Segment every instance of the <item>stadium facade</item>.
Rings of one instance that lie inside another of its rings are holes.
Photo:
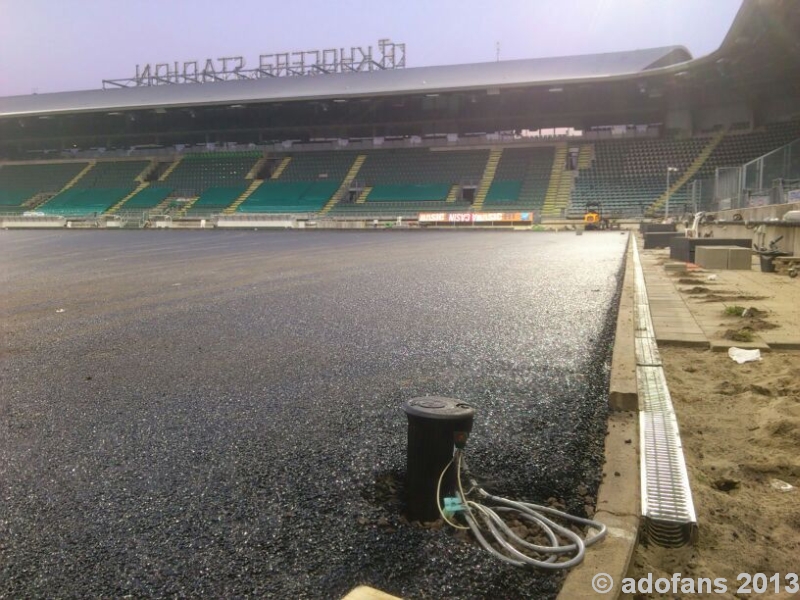
[[[718,180],[720,168],[738,167],[800,137],[800,6],[788,0],[746,0],[718,51],[695,60],[685,48],[677,46],[605,54],[447,66],[108,89],[0,98],[0,201],[5,214],[35,211],[61,216],[119,214],[129,211],[167,211],[178,217],[248,212],[409,216],[421,211],[536,212],[548,217],[579,215],[587,202],[600,201],[620,215],[664,211],[667,198],[683,208],[712,200],[708,184],[699,193],[697,182]],[[581,136],[541,136],[547,131],[582,131]],[[795,166],[789,158],[778,178],[791,178]]]

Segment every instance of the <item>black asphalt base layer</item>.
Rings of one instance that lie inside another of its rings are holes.
[[[403,401],[422,395],[452,396],[473,404],[478,412],[467,450],[470,467],[493,493],[534,501],[558,498],[579,515],[600,481],[605,426],[607,377],[616,291],[627,237],[618,233],[394,232],[0,232],[0,597],[187,597],[338,598],[360,583],[408,598],[553,598],[562,577],[503,565],[447,528],[424,528],[406,523],[392,495],[405,469],[406,426]]]

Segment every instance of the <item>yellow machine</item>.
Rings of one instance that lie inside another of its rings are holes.
[[[599,202],[592,202],[587,203],[583,219],[585,230],[605,229],[609,227],[608,219],[603,219],[601,211],[601,206]]]

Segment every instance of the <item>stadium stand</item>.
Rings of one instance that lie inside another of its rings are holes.
[[[614,140],[594,143],[594,159],[589,168],[578,170],[568,216],[578,216],[582,214],[588,202],[600,202],[608,213],[623,215],[641,215],[664,192],[667,167],[677,168],[679,173],[683,173],[692,163],[706,144],[703,138],[693,139],[682,139]],[[671,197],[677,202],[686,202],[686,192],[684,188]]]
[[[291,154],[290,160],[285,168],[276,179],[280,181],[291,182],[334,181],[340,182],[344,179],[350,167],[356,159],[357,153],[350,151],[313,151]]]
[[[308,213],[320,211],[339,186],[339,181],[276,181],[270,180],[265,182],[254,191],[250,195],[238,208],[236,212],[255,213]]]
[[[411,202],[442,201],[446,199],[451,186],[447,183],[441,184],[389,184],[372,186],[374,187],[368,197],[369,202],[400,202],[407,201]]]
[[[516,210],[521,209],[531,210],[542,207],[549,182],[555,149],[549,147],[509,148],[504,150],[492,183],[483,205],[488,209]]]
[[[164,179],[152,183],[150,187],[170,189],[170,195],[186,197],[199,197],[208,189],[214,187],[227,187],[243,185],[247,185],[246,176],[258,160],[262,157],[262,153],[257,151],[251,152],[243,152],[217,153],[201,153],[185,155],[172,171],[166,170]]]
[[[712,176],[716,168],[725,167],[740,166],[765,154],[777,148],[800,138],[800,121],[792,121],[785,123],[770,124],[761,129],[750,132],[742,132],[732,131],[727,134],[715,149],[697,173],[695,178],[702,178]]]
[[[185,207],[177,216],[208,216],[222,212],[226,208],[230,205],[248,188],[245,184],[240,186],[208,187],[195,201]]]
[[[353,190],[355,197],[349,202],[340,202],[330,213],[335,215],[354,214],[382,215],[387,214],[404,216],[424,210],[465,210],[471,203],[447,198],[454,186],[476,188],[480,182],[489,156],[489,150],[455,150],[437,151],[426,148],[406,149],[377,150],[365,153],[366,159],[357,176],[357,185]]]
[[[300,152],[273,158],[274,167],[268,180],[257,186],[251,186],[239,204],[234,204],[236,213],[290,213],[294,212],[307,213],[319,212],[328,204],[348,177],[352,177],[359,153],[343,150],[341,151],[320,151]]]
[[[97,162],[80,177],[67,184],[62,191],[43,204],[37,209],[46,214],[69,216],[79,216],[98,215],[106,211],[137,188],[138,183],[135,178],[148,166],[149,161],[109,161]]]
[[[80,189],[103,188],[112,188],[135,187],[136,181],[136,177],[149,165],[149,161],[140,161],[121,161],[99,162],[85,175],[75,183],[75,187]]]
[[[78,163],[56,163],[12,164],[0,166],[0,211],[7,213],[19,213],[34,208],[42,201],[47,199],[61,189],[87,167],[87,162]]]
[[[10,164],[0,166],[0,213],[13,214],[35,209],[47,214],[73,216],[120,213],[140,213],[171,204],[173,216],[208,216],[220,213],[320,213],[335,216],[412,216],[420,211],[503,210],[540,210],[557,208],[563,197],[570,198],[567,216],[580,217],[588,202],[601,202],[608,214],[638,216],[664,202],[666,167],[674,167],[670,197],[676,205],[687,203],[691,181],[713,176],[715,168],[739,166],[800,137],[800,120],[774,124],[752,131],[734,127],[694,137],[582,140],[578,138],[571,144],[561,141],[536,146],[470,150],[415,148],[376,150],[320,150],[266,154],[256,151],[186,154],[170,162],[158,162],[154,159]],[[477,196],[484,191],[483,203],[478,207]]]
[[[489,153],[488,159],[485,164],[482,176],[475,192],[473,203],[473,210],[483,210],[483,205],[493,181],[503,152],[503,148],[492,148]]]
[[[247,188],[249,183],[246,177],[263,157],[261,151],[241,151],[220,153],[210,152],[186,154],[170,164],[161,174],[157,180],[149,183],[121,205],[120,212],[151,210],[163,204],[170,198],[191,198],[188,202],[180,206],[175,216],[205,217],[221,212],[235,201]]]
[[[32,196],[30,190],[4,189],[0,191],[0,207],[13,209],[22,208],[22,204],[29,198]]]
[[[36,209],[46,214],[77,217],[96,216],[104,212],[127,193],[127,189],[111,188],[88,189],[74,187],[63,191]]]
[[[139,191],[123,203],[118,212],[133,211],[143,211],[153,209],[166,199],[170,192],[168,188],[145,187]]]
[[[679,186],[671,191],[671,199],[677,206],[688,202],[689,186],[693,181],[713,176],[718,167],[738,167],[800,137],[800,121],[773,124],[751,131],[736,129],[718,131],[715,135],[683,139],[612,140],[594,142],[594,158],[589,166],[579,165],[569,212],[570,217],[582,215],[587,202],[600,201],[608,212],[638,216],[652,206],[660,208],[663,204],[667,166],[679,169],[672,180]]]

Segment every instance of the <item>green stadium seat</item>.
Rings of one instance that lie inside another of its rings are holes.
[[[186,213],[186,216],[196,216],[204,214],[212,214],[221,212],[230,205],[248,188],[245,184],[240,186],[212,187],[205,190],[201,196],[195,201]]]
[[[427,201],[440,201],[445,200],[450,189],[451,185],[447,183],[442,184],[427,184],[405,185],[392,184],[386,185],[378,185],[374,186],[372,191],[369,195],[368,202],[389,202],[408,201],[412,202]]]
[[[340,186],[339,182],[318,181],[314,182],[300,181],[286,181],[265,181],[238,207],[237,212],[246,213],[294,213],[317,212],[323,207]]]
[[[87,166],[88,162],[14,164],[0,166],[0,212],[20,212],[25,209],[24,204],[38,194],[54,194],[58,192]]]
[[[166,188],[159,188],[147,187],[137,193],[124,203],[121,210],[146,210],[154,208],[162,202],[169,195],[170,190]]]
[[[132,188],[101,189],[83,189],[74,187],[60,193],[36,209],[49,215],[74,216],[78,217],[100,215],[132,191]]]

